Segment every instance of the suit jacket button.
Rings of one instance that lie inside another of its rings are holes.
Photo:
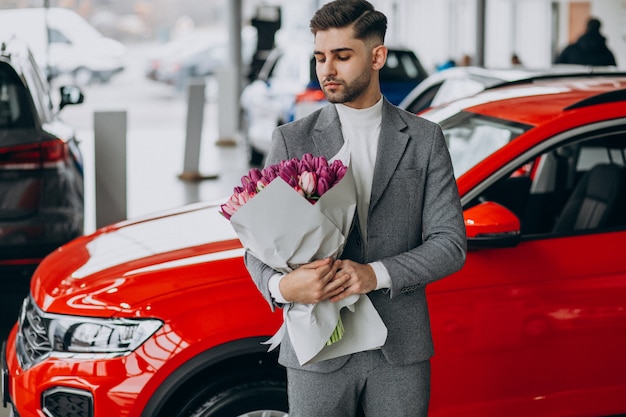
[[[356,245],[359,247],[363,246],[362,245],[362,241],[361,238],[358,238],[356,241]]]

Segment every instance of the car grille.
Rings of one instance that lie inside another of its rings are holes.
[[[37,307],[29,296],[24,301],[20,315],[18,332],[16,344],[16,352],[21,367],[25,370],[46,358],[52,352],[52,347],[49,338],[42,311]]]
[[[86,391],[77,389],[62,387],[56,387],[43,393],[42,399],[42,403],[45,414],[51,417],[93,417],[93,399],[91,394]]]

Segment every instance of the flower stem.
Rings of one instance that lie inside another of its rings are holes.
[[[341,317],[339,317],[338,322],[334,330],[329,339],[326,343],[326,346],[329,346],[341,340],[343,336],[345,330],[342,322]]]

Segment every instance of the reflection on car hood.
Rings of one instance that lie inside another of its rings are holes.
[[[76,314],[76,308],[91,310],[89,314],[100,315],[109,315],[120,311],[121,295],[126,310],[152,299],[176,292],[211,284],[213,280],[220,280],[219,268],[211,268],[211,274],[185,274],[183,270],[196,268],[212,263],[236,259],[242,265],[243,249],[228,221],[218,213],[218,205],[194,205],[172,212],[120,223],[98,230],[94,234],[79,238],[60,248],[46,258],[34,274],[31,284],[33,295],[38,305],[47,311]],[[150,285],[146,285],[146,280],[150,280]]]

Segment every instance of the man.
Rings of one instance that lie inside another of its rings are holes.
[[[567,46],[556,59],[555,63],[560,64],[572,64],[596,66],[616,66],[615,56],[607,46],[605,37],[600,33],[601,23],[597,18],[589,18],[585,33],[578,38],[577,41]]]
[[[268,165],[308,153],[350,161],[355,179],[358,199],[355,219],[340,260],[316,260],[283,276],[249,254],[245,255],[247,266],[259,290],[273,307],[286,303],[317,303],[324,300],[339,301],[352,294],[367,294],[389,331],[383,348],[300,366],[288,337],[281,344],[279,362],[287,368],[290,417],[355,416],[360,408],[369,416],[419,417],[427,415],[430,390],[430,358],[433,352],[425,290],[425,285],[460,270],[465,258],[465,230],[457,188],[443,134],[439,126],[393,106],[380,94],[379,71],[385,63],[387,52],[384,42],[387,23],[386,17],[365,0],[337,0],[323,6],[312,19],[310,26],[315,38],[314,52],[318,79],[330,104],[303,119],[277,128],[267,160]]]

